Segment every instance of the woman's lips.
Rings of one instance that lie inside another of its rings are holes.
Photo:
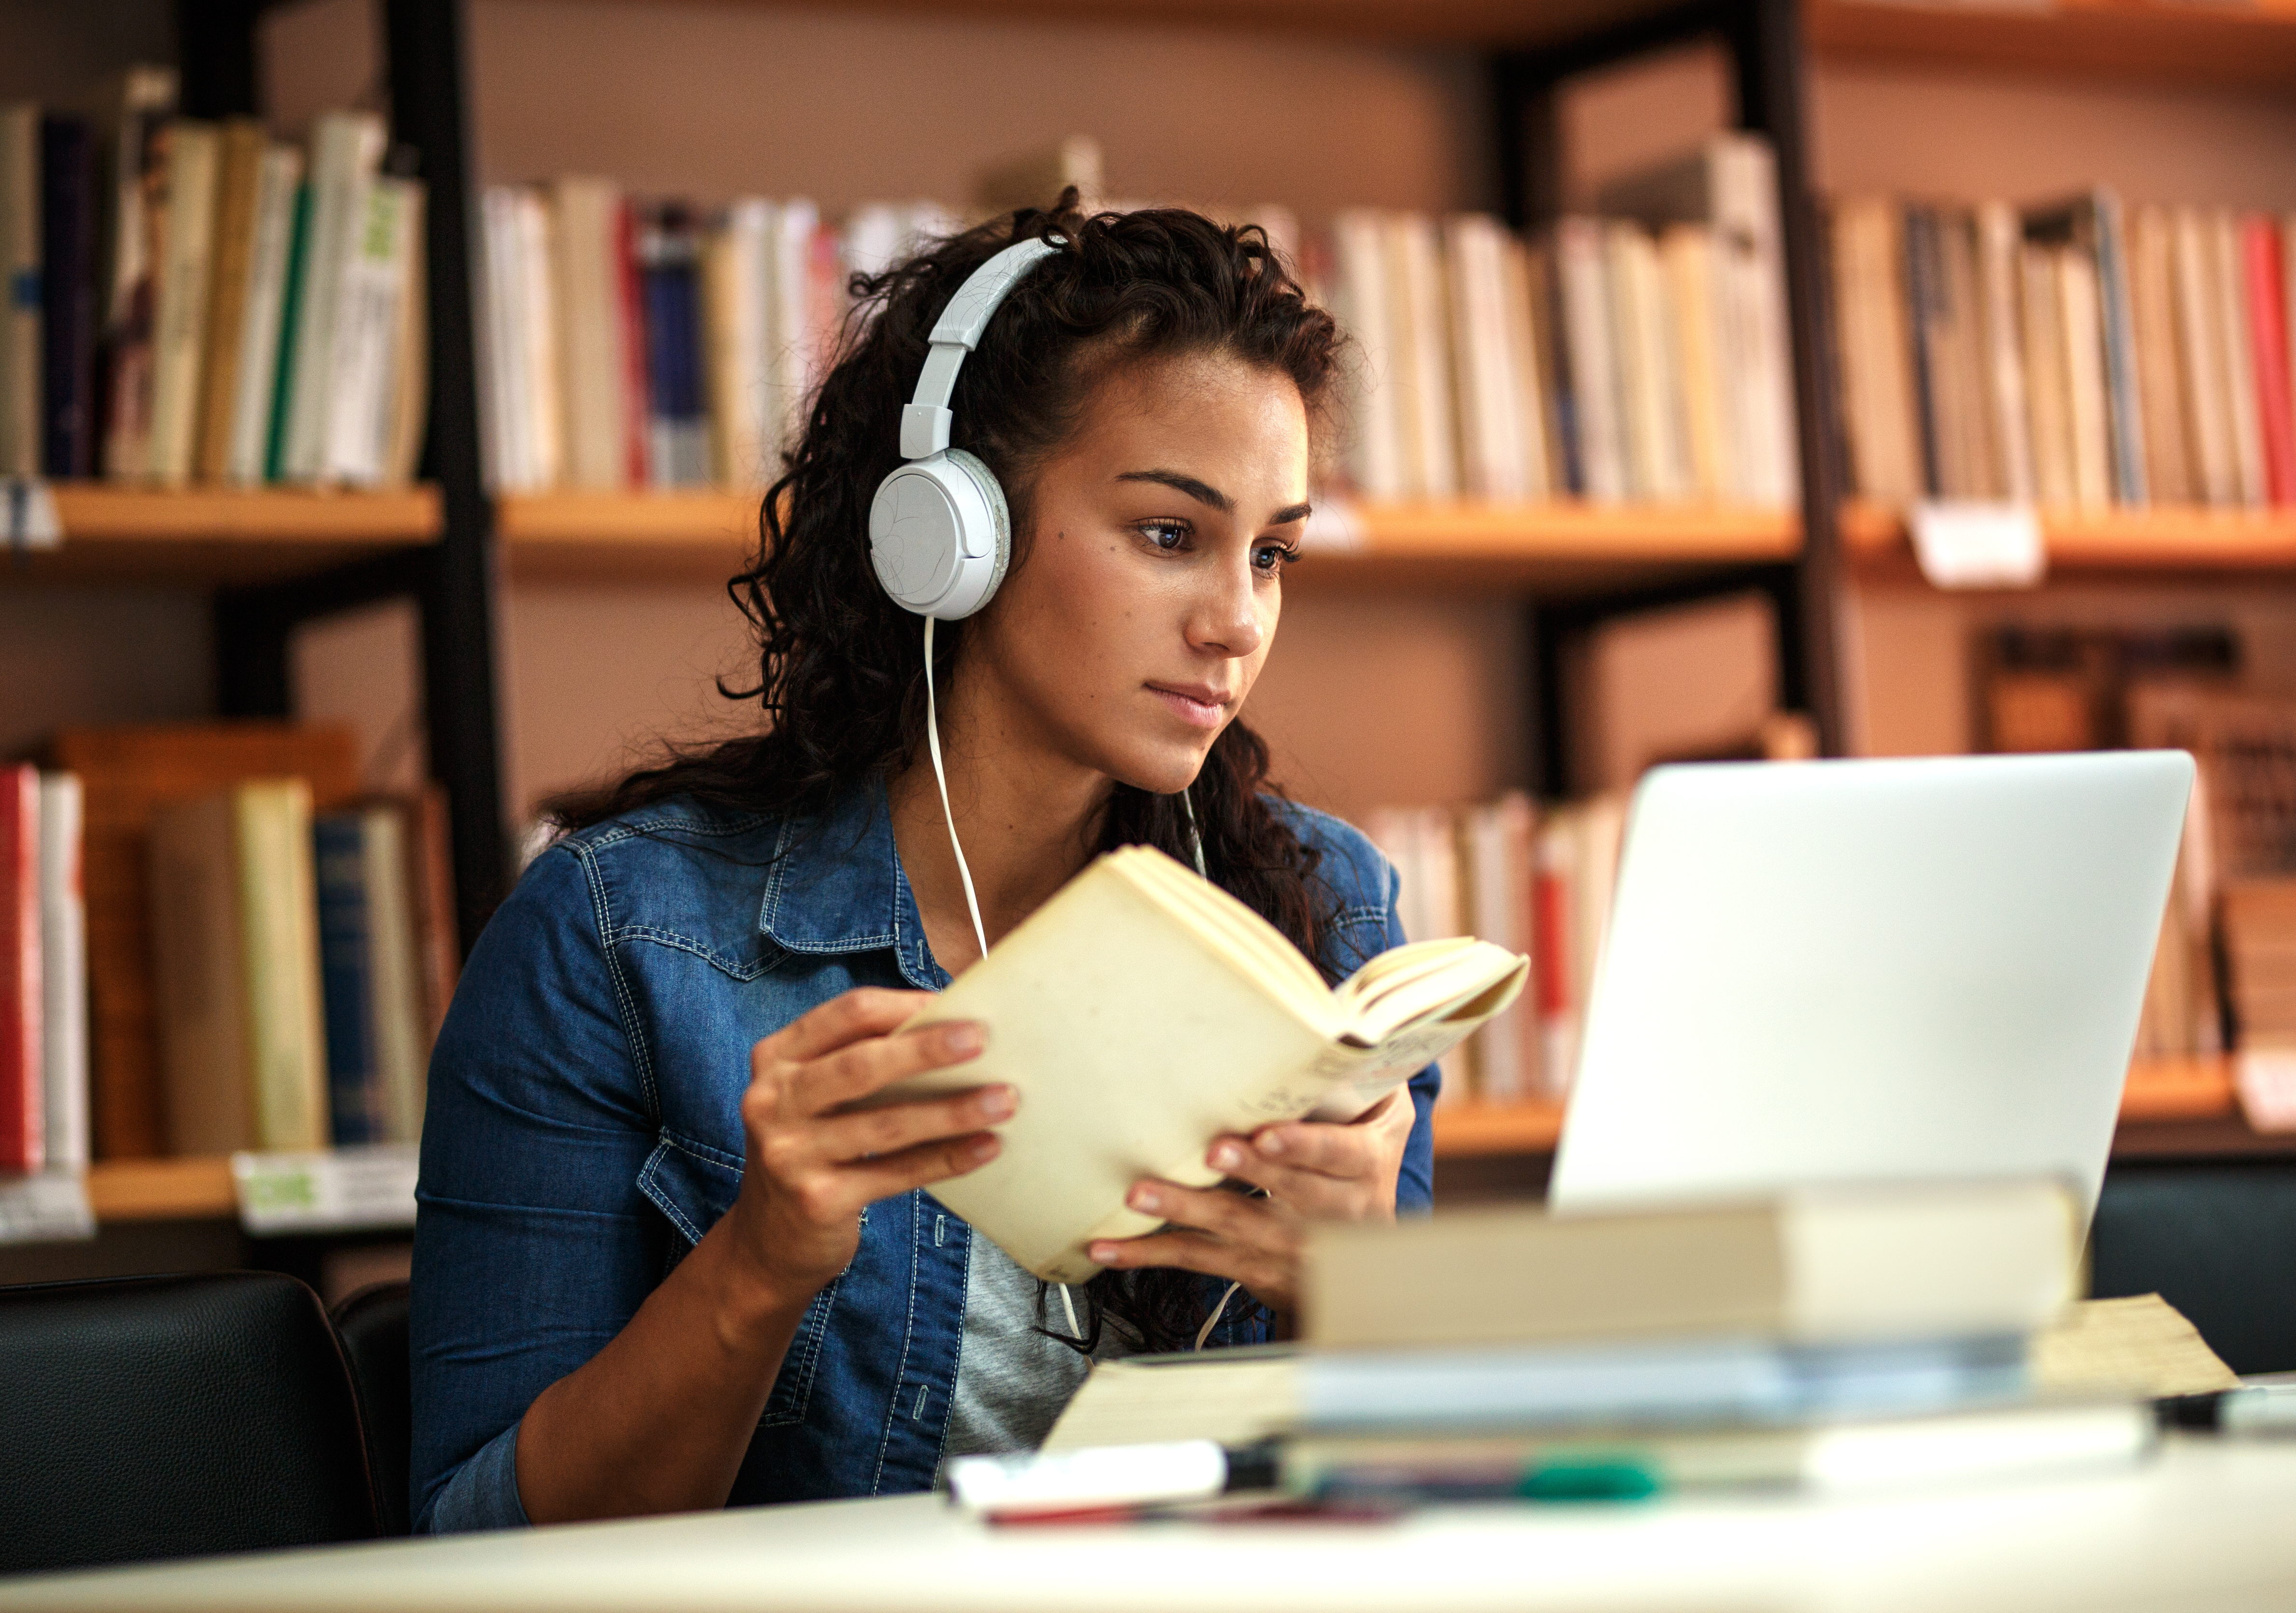
[[[1145,687],[1170,710],[1191,725],[1207,729],[1217,729],[1225,722],[1227,698],[1208,689],[1166,686],[1151,684]]]

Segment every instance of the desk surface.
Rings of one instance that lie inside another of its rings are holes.
[[[1849,1503],[1710,1499],[1613,1506],[1446,1508],[1387,1525],[1178,1525],[989,1530],[959,1518],[931,1495],[781,1508],[417,1542],[383,1543],[0,1583],[0,1610],[195,1609],[350,1609],[439,1613],[519,1609],[862,1610],[1212,1609],[1640,1609],[1991,1612],[1995,1609],[2210,1609],[2215,1613],[2296,1606],[2296,1443],[2176,1441],[2146,1470],[2083,1480]]]

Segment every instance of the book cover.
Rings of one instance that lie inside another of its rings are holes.
[[[2192,503],[2194,492],[2185,438],[2185,412],[2180,403],[2181,369],[2177,361],[2174,276],[2174,229],[2169,209],[2155,205],[2133,208],[2128,216],[2128,267],[2133,319],[2144,385],[2141,398],[2149,487],[2154,500],[2165,504]]]
[[[532,489],[523,415],[529,403],[518,379],[523,366],[519,302],[515,280],[519,246],[516,237],[515,186],[487,186],[480,197],[480,267],[479,395],[484,475],[488,490],[496,494]]]
[[[1515,451],[1521,480],[1521,496],[1532,500],[1547,500],[1567,487],[1567,471],[1556,440],[1557,425],[1553,397],[1551,291],[1545,273],[1545,259],[1512,233],[1501,235],[1501,316],[1515,391],[1520,439]]]
[[[74,774],[49,773],[40,777],[39,886],[43,1002],[42,1024],[46,1168],[84,1172],[90,1160],[87,970],[85,896],[82,878],[83,812],[81,783]]]
[[[2228,208],[2210,215],[2210,238],[2220,342],[2219,370],[2227,402],[2238,503],[2251,509],[2263,507],[2267,500],[2264,451],[2238,219]]]
[[[218,484],[228,477],[240,376],[256,266],[263,166],[269,146],[264,126],[254,119],[234,119],[223,125],[214,223],[209,318],[206,326],[193,469],[199,481]]]
[[[369,199],[382,158],[386,135],[381,118],[368,113],[330,111],[315,121],[308,167],[311,195],[290,354],[294,370],[289,396],[281,478],[297,483],[315,483],[327,477],[332,438],[330,414],[338,400],[337,369],[343,360],[341,321],[347,287],[354,274],[370,220]]]
[[[288,219],[275,358],[263,438],[261,480],[277,482],[286,479],[288,447],[299,379],[303,367],[299,349],[304,336],[304,305],[310,272],[315,186],[299,178],[295,183]]]
[[[104,1159],[150,1158],[168,1152],[155,1018],[148,839],[153,818],[165,807],[214,794],[242,780],[299,776],[311,781],[314,801],[323,809],[344,804],[357,793],[357,752],[349,729],[266,722],[64,729],[51,746],[51,762],[80,776],[85,794],[84,884],[87,906],[94,1126],[97,1154]]]
[[[2115,192],[2101,186],[2070,201],[2023,212],[2022,232],[2029,241],[2065,248],[2079,266],[2065,275],[2071,303],[2094,306],[2106,475],[2104,495],[2084,502],[2142,508],[2150,502],[2141,398],[2142,389],[2121,206]],[[2086,407],[2080,397],[2087,342],[2070,343],[2075,386],[2076,452],[2081,454]]]
[[[2079,250],[2060,249],[2052,255],[2058,276],[2059,307],[2063,332],[2076,501],[2082,508],[2101,509],[2111,505],[2114,493],[2112,424],[2096,270],[2093,258]]]
[[[398,314],[381,455],[381,479],[384,486],[405,487],[418,474],[426,444],[430,387],[428,237],[428,193],[421,181],[400,179],[393,181],[399,197],[400,225],[397,242]]]
[[[37,1171],[43,1167],[45,1154],[42,942],[39,898],[39,790],[37,772],[29,766],[0,766],[0,1174]]]
[[[42,450],[42,213],[39,187],[41,172],[38,107],[29,103],[0,104],[0,476],[32,477],[40,474]]]
[[[364,488],[383,483],[397,409],[396,378],[399,361],[406,274],[403,235],[413,221],[406,181],[378,176],[365,188],[362,217],[343,257],[333,329],[334,350],[326,373],[332,394],[325,409],[325,434],[316,473],[319,480]]]
[[[83,118],[51,115],[41,119],[41,161],[44,436],[41,472],[53,479],[87,479],[96,472],[97,185],[93,131]]]
[[[2296,504],[2296,397],[2292,397],[2289,339],[2280,234],[2274,219],[2259,215],[2241,220],[2249,327],[2267,495],[2274,504]]]
[[[1351,380],[1353,430],[1347,446],[1349,473],[1357,490],[1368,499],[1395,499],[1405,491],[1403,429],[1398,415],[1398,391],[1391,377],[1396,364],[1383,224],[1380,215],[1366,209],[1349,209],[1338,214],[1333,222],[1335,313],[1354,343]]]
[[[769,204],[746,198],[732,204],[720,227],[709,233],[704,244],[701,268],[705,365],[709,394],[712,471],[719,486],[760,490],[773,479],[773,464],[765,436],[767,285]]]
[[[1905,279],[1911,338],[1912,377],[1921,459],[1921,490],[1932,497],[1952,496],[1948,479],[1953,446],[1943,419],[1948,379],[1940,338],[1946,293],[1935,210],[1926,207],[1907,207],[1904,216]]]
[[[621,368],[620,486],[643,488],[653,481],[648,431],[648,341],[634,210],[626,198],[618,203],[611,222],[612,314],[618,327],[618,348]]]
[[[699,243],[691,216],[680,206],[660,208],[644,221],[638,232],[638,252],[644,316],[651,485],[666,488],[706,486],[709,481],[709,431],[702,392]]]
[[[1660,237],[1660,250],[1665,269],[1684,402],[1684,423],[1693,491],[1702,500],[1716,502],[1746,500],[1752,496],[1724,399],[1723,372],[1718,355],[1714,265],[1710,232],[1701,225],[1669,225]]]
[[[1387,217],[1390,285],[1400,293],[1397,310],[1398,418],[1405,430],[1406,458],[1411,495],[1436,499],[1455,498],[1458,492],[1458,458],[1446,298],[1439,250],[1433,221],[1422,214],[1398,213]]]
[[[193,466],[201,389],[200,366],[208,321],[220,133],[212,123],[179,118],[169,127],[165,181],[167,201],[157,263],[158,289],[154,319],[152,433],[146,478],[167,487],[189,481]]]
[[[524,414],[530,475],[536,487],[555,487],[570,478],[566,356],[562,344],[562,314],[554,267],[558,249],[555,220],[547,201],[536,191],[519,192],[515,211],[521,250],[517,262],[519,306],[522,312],[524,369],[521,381],[531,401]]]
[[[1465,214],[1444,220],[1442,262],[1447,274],[1449,349],[1458,422],[1462,489],[1472,496],[1513,499],[1523,496],[1524,482],[1520,457],[1524,435],[1519,418],[1517,351],[1504,318],[1503,231],[1495,219]]]
[[[627,470],[625,416],[629,371],[623,356],[624,332],[618,250],[620,194],[609,181],[571,176],[559,178],[553,186],[554,287],[566,451],[566,484],[576,487],[603,490],[624,487]]]
[[[2194,487],[2209,504],[2220,507],[2238,503],[2239,493],[2227,387],[2224,374],[2218,278],[2211,272],[2210,234],[2204,217],[2197,208],[2179,208],[2173,216],[2173,293],[2177,320],[2181,406],[2193,454]]]
[[[2032,425],[2036,495],[2045,508],[2070,508],[2077,503],[2069,377],[2064,344],[2064,324],[2060,305],[2060,282],[2053,250],[2027,244],[2019,248],[2018,266],[2021,285],[2027,392]]]
[[[245,955],[258,1146],[273,1150],[316,1150],[328,1145],[325,1035],[321,990],[311,833],[312,792],[305,780],[294,779],[242,783],[233,791],[238,902]]]
[[[1621,381],[1614,333],[1613,294],[1601,222],[1583,217],[1559,219],[1553,235],[1553,258],[1560,294],[1559,352],[1567,356],[1569,391],[1580,494],[1593,503],[1622,503],[1629,490]]]
[[[378,1060],[374,944],[366,857],[365,814],[347,812],[316,815],[312,824],[326,1068],[332,1140],[339,1147],[385,1141]]]
[[[374,1076],[371,1093],[378,1141],[418,1142],[424,1107],[427,1067],[434,1036],[425,1017],[409,832],[418,804],[404,800],[370,804],[360,810],[364,890],[365,895]]]

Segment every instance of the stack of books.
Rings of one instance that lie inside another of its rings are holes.
[[[127,483],[383,487],[408,480],[421,448],[428,400],[424,190],[419,182],[384,172],[388,133],[373,114],[334,111],[316,119],[307,146],[276,143],[257,119],[211,121],[178,116],[174,70],[136,67],[114,82],[96,119],[19,104],[0,107],[0,278],[13,289],[0,330],[0,475],[109,479]]]
[[[2296,405],[2292,405],[2291,290],[2284,262],[2296,221],[2218,208],[2129,206],[2103,187],[2063,203],[2019,209],[1997,201],[1970,207],[1846,198],[1833,206],[1828,232],[1841,430],[1856,491],[1874,500],[2005,500],[2091,510],[2175,504],[2252,509],[2296,503]]]
[[[1295,1353],[1146,1358],[1097,1368],[1046,1439],[1048,1455],[1132,1444],[1210,1438],[1231,1448],[1230,1479],[1244,1466],[1235,1449],[1273,1441],[1272,1475],[1293,1494],[1318,1502],[1382,1505],[1462,1499],[1628,1500],[1669,1491],[1860,1493],[2109,1470],[2144,1461],[2158,1442],[2148,1396],[2231,1380],[2204,1348],[2183,1351],[2182,1378],[2095,1369],[2094,1348],[2062,1361],[2080,1232],[2077,1210],[2054,1183],[1982,1183],[1796,1191],[1767,1201],[1566,1217],[1531,1208],[1472,1210],[1390,1225],[1317,1226],[1308,1247],[1303,1347]]]

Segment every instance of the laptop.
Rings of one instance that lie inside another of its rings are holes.
[[[1664,767],[1647,774],[1631,802],[1622,864],[1549,1191],[1558,1212],[1739,1198],[1812,1184],[2051,1176],[2069,1184],[2086,1218],[2095,1209],[2178,846],[2194,765],[2181,750]]]

